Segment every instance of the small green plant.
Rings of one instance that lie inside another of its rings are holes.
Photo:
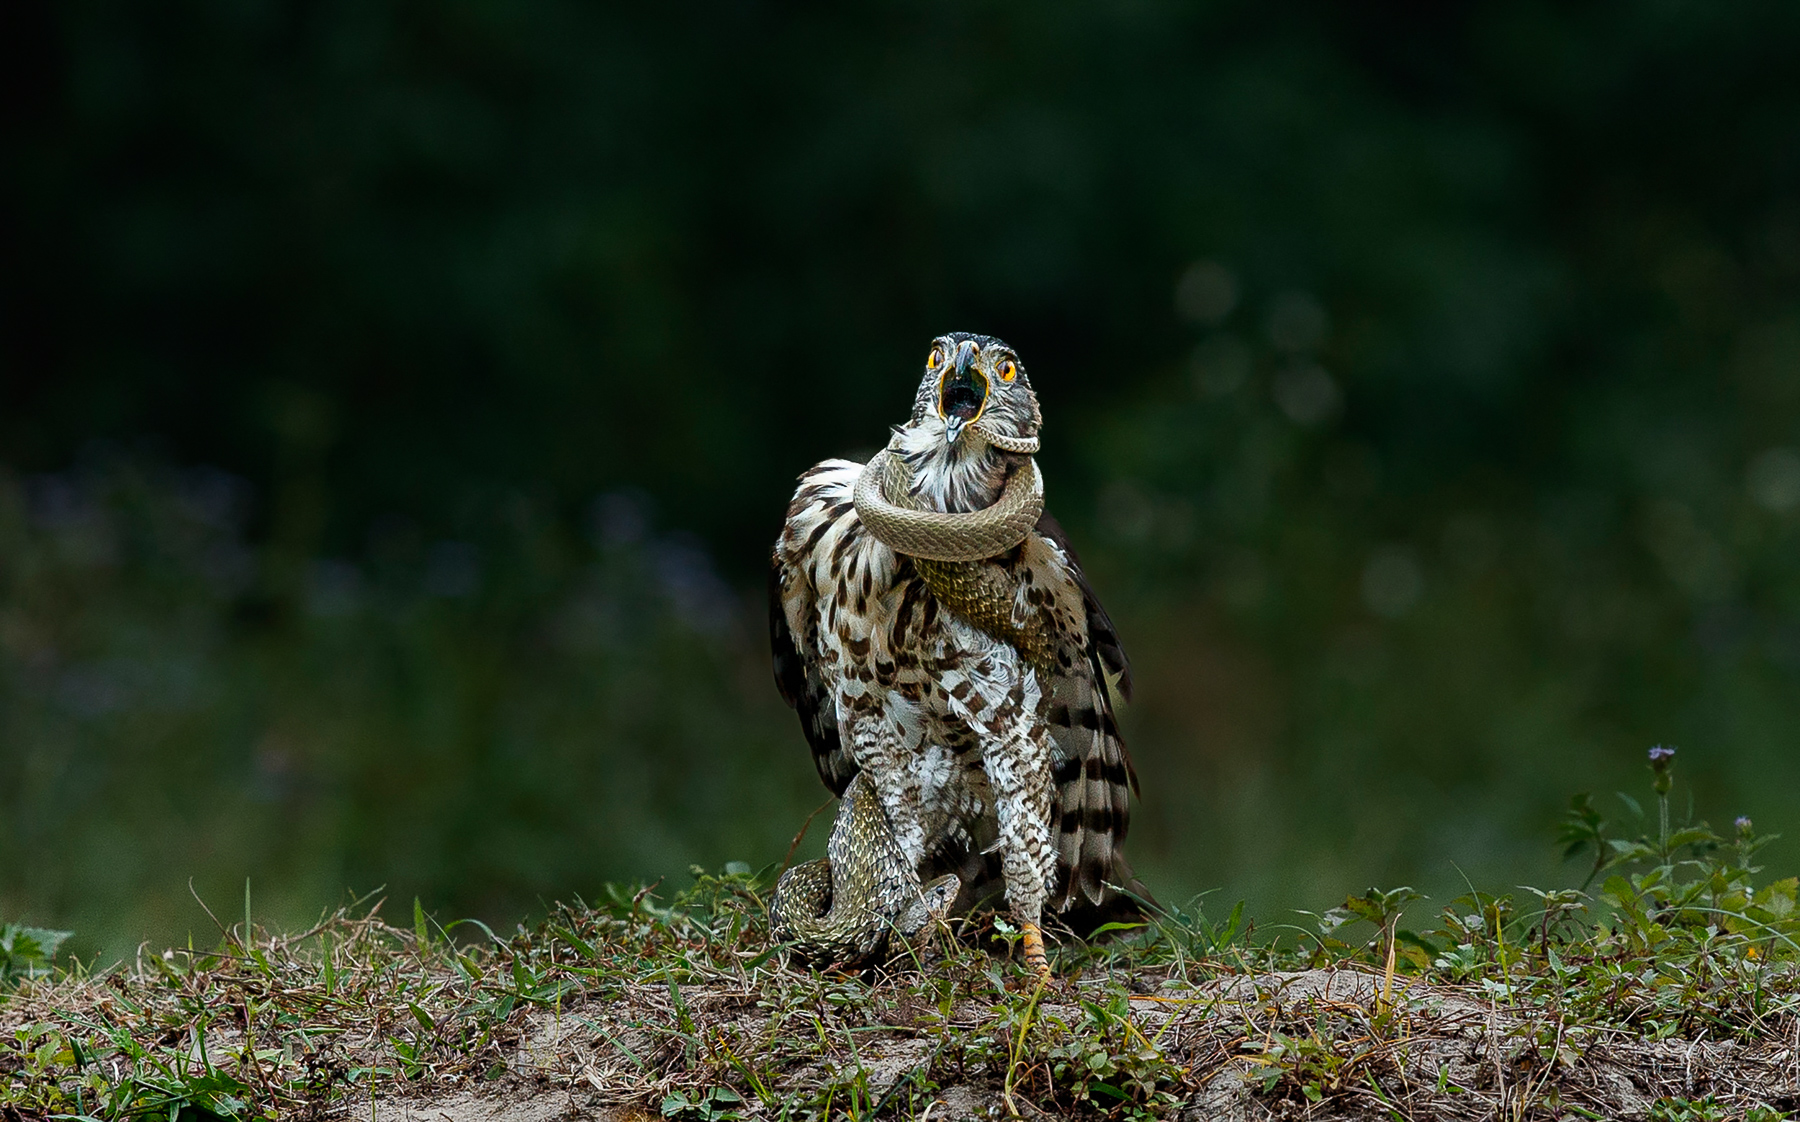
[[[741,1107],[744,1101],[739,1094],[727,1087],[712,1087],[702,1092],[694,1093],[675,1091],[665,1096],[660,1106],[661,1115],[669,1118],[697,1120],[695,1122],[725,1122],[742,1118]]]
[[[439,924],[415,900],[403,925],[389,925],[361,900],[299,936],[283,937],[221,921],[217,948],[174,950],[97,974],[49,967],[63,933],[0,928],[8,985],[0,994],[0,1114],[110,1118],[319,1116],[498,1081],[592,1089],[676,1119],[934,1117],[952,1088],[1066,1117],[1137,1122],[1179,1115],[1227,1073],[1289,1112],[1392,1116],[1607,1117],[1643,1107],[1612,1102],[1613,1115],[1590,1111],[1596,1081],[1568,1074],[1639,1051],[1655,1122],[1782,1122],[1784,1115],[1743,1095],[1696,1099],[1653,1055],[1670,1041],[1786,1039],[1800,1015],[1800,940],[1793,878],[1767,879],[1755,859],[1772,838],[1740,820],[1728,836],[1671,814],[1674,750],[1651,754],[1652,812],[1626,797],[1623,823],[1610,822],[1587,796],[1572,802],[1562,844],[1591,869],[1584,886],[1496,894],[1472,888],[1422,924],[1405,916],[1422,897],[1410,887],[1351,894],[1305,931],[1289,924],[1258,931],[1239,905],[1214,922],[1197,900],[1111,932],[1114,941],[1060,948],[1056,983],[1027,980],[1005,954],[1012,924],[978,920],[877,970],[851,975],[792,968],[767,936],[768,875],[734,863],[664,897],[656,886],[608,886],[597,902],[557,906],[541,923],[503,935],[474,920]]]
[[[1731,1109],[1710,1096],[1701,1100],[1691,1100],[1683,1098],[1662,1098],[1653,1103],[1648,1114],[1649,1122],[1787,1122],[1788,1114],[1764,1106],[1754,1106],[1743,1112]]]
[[[1800,908],[1796,907],[1797,878],[1762,880],[1755,856],[1774,839],[1740,817],[1726,836],[1700,820],[1680,820],[1672,811],[1676,749],[1659,745],[1648,752],[1654,810],[1621,793],[1626,823],[1610,822],[1587,794],[1573,799],[1559,836],[1566,857],[1592,856],[1581,888],[1522,888],[1523,897],[1472,890],[1445,905],[1435,925],[1417,932],[1401,928],[1401,911],[1420,896],[1410,889],[1369,890],[1314,918],[1317,933],[1303,948],[1308,965],[1354,964],[1383,973],[1367,1024],[1285,1021],[1265,1023],[1254,1057],[1253,1085],[1270,1097],[1296,1095],[1310,1104],[1374,1088],[1351,1041],[1383,1041],[1403,998],[1388,999],[1396,975],[1468,988],[1532,1026],[1517,1030],[1520,1048],[1565,1067],[1580,1063],[1578,1040],[1599,1029],[1624,1030],[1648,1042],[1672,1038],[1755,1038],[1800,1012]],[[1767,1108],[1666,1097],[1651,1116],[1669,1122],[1753,1118],[1765,1122],[1785,1117]],[[1365,921],[1375,932],[1366,942],[1346,941],[1345,931]],[[1453,1087],[1445,1067],[1440,1092]]]
[[[0,925],[0,986],[19,979],[45,976],[51,972],[53,959],[59,949],[72,933],[14,924]]]
[[[1353,1057],[1340,1048],[1331,1033],[1316,1031],[1305,1034],[1288,1034],[1277,1031],[1270,1033],[1265,1049],[1251,1057],[1256,1064],[1251,1077],[1263,1095],[1272,1095],[1285,1085],[1297,1090],[1307,1103],[1316,1104],[1344,1089],[1346,1079],[1354,1069]]]
[[[1455,924],[1466,952],[1471,937],[1489,948],[1488,960],[1502,965],[1486,982],[1542,1000],[1547,986],[1573,1011],[1641,1029],[1654,1038],[1677,1034],[1730,1035],[1753,1030],[1774,1009],[1769,993],[1792,984],[1800,959],[1800,915],[1796,911],[1796,878],[1783,878],[1758,885],[1755,855],[1776,838],[1757,834],[1748,818],[1738,818],[1729,836],[1717,833],[1703,820],[1676,821],[1671,809],[1677,749],[1658,745],[1646,754],[1655,806],[1653,819],[1627,794],[1619,797],[1637,828],[1625,830],[1601,815],[1589,795],[1575,797],[1559,834],[1568,858],[1591,850],[1593,857],[1582,889],[1600,881],[1591,901],[1582,890],[1531,890],[1539,905],[1510,927],[1505,923]]]
[[[1564,822],[1563,837],[1573,853],[1592,846],[1596,860],[1587,880],[1610,873],[1600,885],[1599,898],[1615,911],[1608,930],[1629,949],[1650,952],[1679,938],[1681,933],[1710,932],[1736,938],[1757,957],[1790,956],[1800,948],[1800,914],[1796,914],[1796,892],[1800,879],[1785,878],[1757,888],[1752,879],[1762,868],[1752,863],[1755,855],[1778,835],[1757,835],[1749,818],[1739,817],[1730,836],[1720,836],[1704,821],[1671,824],[1670,804],[1675,748],[1657,746],[1648,753],[1657,805],[1656,832],[1631,838],[1612,836],[1611,827],[1584,795],[1576,800]],[[1634,800],[1623,800],[1638,818],[1644,817]]]

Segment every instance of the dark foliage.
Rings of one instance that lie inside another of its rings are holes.
[[[26,5],[7,17],[6,299],[0,302],[0,535],[0,916],[134,938],[186,927],[185,877],[222,887],[251,873],[308,914],[351,880],[490,915],[599,880],[774,854],[815,799],[799,735],[774,701],[745,607],[794,474],[822,456],[871,449],[903,414],[925,342],[946,329],[991,331],[1018,347],[1044,400],[1049,491],[1132,655],[1140,702],[1126,720],[1147,794],[1132,845],[1141,868],[1178,890],[1223,881],[1258,903],[1316,903],[1346,880],[1456,884],[1460,867],[1521,879],[1568,780],[1606,790],[1648,742],[1682,742],[1702,792],[1789,833],[1800,758],[1800,69],[1800,11],[1791,4],[927,4],[225,3]]]

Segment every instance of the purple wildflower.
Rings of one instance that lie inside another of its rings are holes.
[[[1648,750],[1649,765],[1654,774],[1653,789],[1660,798],[1666,798],[1672,786],[1671,766],[1677,748],[1671,746],[1656,745]]]

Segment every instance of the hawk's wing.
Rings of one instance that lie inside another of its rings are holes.
[[[769,583],[769,622],[774,675],[781,696],[798,712],[821,779],[834,794],[841,796],[858,769],[842,743],[833,700],[819,672],[820,654],[817,596],[812,574],[816,562],[839,544],[856,521],[849,495],[859,465],[840,460],[827,460],[803,474],[773,554]]]
[[[1020,561],[1028,578],[1021,583],[1014,616],[1037,614],[1049,624],[1056,664],[1049,675],[1048,721],[1055,750],[1053,756],[1058,827],[1059,885],[1052,907],[1079,929],[1136,913],[1135,904],[1108,886],[1118,886],[1145,900],[1150,898],[1120,851],[1129,826],[1130,796],[1137,789],[1136,777],[1114,715],[1114,694],[1128,700],[1132,685],[1129,664],[1112,623],[1095,596],[1060,525],[1046,514],[1021,549]]]
[[[1075,584],[1080,590],[1089,643],[1098,657],[1111,685],[1122,701],[1131,701],[1132,681],[1130,665],[1110,617],[1098,600],[1080,567],[1078,556],[1060,524],[1046,511],[1035,526],[1037,532],[1056,546],[1065,558]]]

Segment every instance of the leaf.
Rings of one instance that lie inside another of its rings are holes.
[[[677,1014],[678,1022],[682,1030],[691,1036],[698,1031],[685,1002],[682,991],[672,972],[665,965],[664,973],[672,1003]]]
[[[1430,969],[1435,956],[1418,946],[1401,943],[1397,943],[1397,959],[1401,962],[1410,965],[1416,973],[1423,974]]]
[[[1754,899],[1755,904],[1777,919],[1786,918],[1795,911],[1797,891],[1800,891],[1800,877],[1790,877],[1772,883],[1756,893]]]
[[[1246,902],[1240,898],[1229,912],[1222,928],[1217,931],[1214,939],[1215,945],[1223,946],[1232,942],[1242,929]]]
[[[1317,925],[1322,933],[1331,933],[1357,918],[1351,911],[1343,907],[1335,907],[1317,917]]]
[[[488,925],[479,919],[471,918],[466,918],[454,921],[444,927],[446,933],[453,930],[462,925],[467,924],[479,928],[493,943],[502,948],[507,948],[507,943],[498,937]]]
[[[22,931],[37,943],[41,957],[47,961],[55,956],[64,942],[74,934],[69,931],[60,931],[34,927],[25,927]]]
[[[50,972],[53,958],[64,941],[70,937],[70,932],[12,924],[0,926],[0,982],[16,977],[36,977]]]
[[[1091,1091],[1100,1093],[1116,1099],[1121,1102],[1129,1101],[1129,1097],[1124,1091],[1110,1084],[1102,1082],[1094,1082],[1088,1086]],[[1277,1073],[1277,1080],[1280,1074]]]
[[[579,952],[583,958],[592,960],[600,957],[592,945],[575,934],[570,928],[559,925],[551,925],[551,932]]]
[[[1716,842],[1720,840],[1709,827],[1702,825],[1676,830],[1669,835],[1667,845],[1671,850],[1685,846],[1705,844],[1709,842]]]
[[[1565,814],[1558,833],[1558,841],[1566,846],[1564,858],[1572,856],[1590,844],[1596,845],[1603,844],[1606,821],[1593,806],[1591,795],[1584,792],[1573,797],[1569,809]]]
[[[1414,962],[1421,971],[1428,968],[1434,958],[1442,953],[1443,949],[1429,939],[1420,934],[1410,930],[1396,930],[1395,938],[1399,953],[1410,961]]]
[[[1630,881],[1620,875],[1614,874],[1602,884],[1599,895],[1604,902],[1623,909],[1632,907],[1637,902],[1639,894]]]

